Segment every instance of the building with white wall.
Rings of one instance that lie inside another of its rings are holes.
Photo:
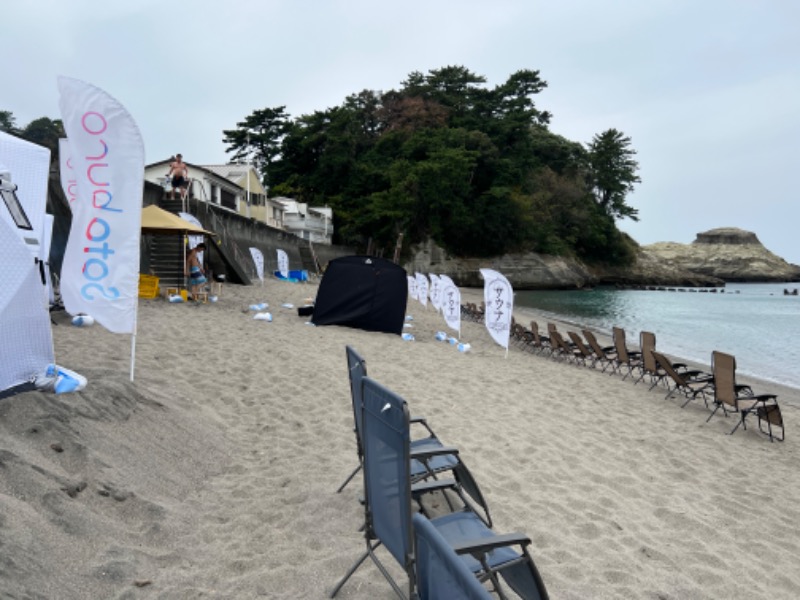
[[[294,199],[283,197],[273,199],[284,206],[284,229],[310,242],[315,243],[331,245],[333,232],[332,209],[328,207],[310,207],[305,203],[296,202]]]

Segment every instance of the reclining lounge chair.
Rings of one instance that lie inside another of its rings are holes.
[[[629,375],[633,376],[634,370],[641,371],[642,365],[641,352],[628,350],[626,342],[626,333],[624,329],[616,326],[612,328],[613,339],[616,355],[615,363],[617,372],[622,373],[623,367],[626,371],[623,377],[624,381]]]
[[[587,341],[595,356],[594,362],[593,366],[599,363],[602,367],[602,372],[611,367],[612,374],[616,371],[615,367],[617,355],[613,347],[602,347],[597,340],[593,332],[589,330],[585,329],[581,332]]]
[[[456,448],[444,446],[423,417],[414,417],[411,422],[422,427],[426,436],[411,441],[411,459],[409,476],[413,484],[430,478],[435,479],[441,474],[450,471],[452,476],[481,510],[484,521],[491,527],[492,521],[488,506],[478,485],[470,471],[461,460]],[[359,463],[336,491],[340,493],[363,467],[362,417],[363,411],[362,380],[367,376],[365,360],[351,346],[346,346],[346,353],[351,393],[357,451]]]
[[[532,344],[533,348],[541,353],[546,352],[550,353],[552,350],[549,337],[548,336],[540,335],[538,323],[535,321],[530,321],[530,330],[533,340]]]
[[[563,360],[577,364],[577,362],[583,358],[580,352],[572,342],[567,342],[563,337],[554,324],[548,323],[548,330],[551,352],[551,357]]]
[[[371,558],[400,598],[405,598],[403,591],[383,565],[375,552],[383,545],[403,569],[408,579],[408,598],[416,598],[418,568],[413,546],[412,494],[417,490],[412,490],[409,473],[410,455],[410,423],[407,403],[400,397],[366,376],[363,380],[363,423],[365,502],[365,530],[366,550],[334,588],[329,597],[334,597],[349,578],[367,558]],[[487,586],[501,598],[508,598],[509,589],[525,600],[548,600],[548,594],[528,549],[531,540],[522,534],[497,535],[466,505],[464,509],[434,517],[429,521],[479,581]],[[458,488],[445,480],[425,482],[428,489],[437,488],[458,494]]]
[[[649,376],[651,383],[649,390],[661,383],[666,381],[667,375],[666,371],[658,364],[653,354],[656,346],[656,336],[653,332],[642,331],[640,334],[640,343],[642,363],[640,377],[634,382],[637,383],[643,380],[645,376]],[[686,369],[687,365],[683,363],[672,363],[673,369],[678,370]]]
[[[736,362],[734,356],[715,350],[712,354],[712,361],[714,400],[714,409],[706,421],[707,423],[721,407],[726,417],[731,412],[738,413],[739,417],[735,426],[729,433],[733,434],[740,425],[746,430],[746,418],[754,413],[758,419],[759,429],[762,433],[768,434],[772,442],[775,438],[782,442],[785,436],[783,422],[776,395],[770,394],[754,395],[750,386],[736,384]]]
[[[655,359],[657,364],[673,382],[672,386],[667,382],[668,392],[665,398],[666,400],[678,392],[682,393],[687,399],[681,406],[682,408],[699,395],[706,399],[706,392],[710,390],[713,386],[713,375],[704,372],[700,370],[691,370],[674,368],[674,364],[662,354],[652,350],[652,354]],[[706,406],[708,406],[707,399]]]
[[[430,521],[419,513],[414,513],[412,519],[415,535],[415,555],[417,592],[420,600],[492,600],[491,594],[479,581]]]
[[[575,332],[569,330],[568,334],[572,342],[572,347],[578,351],[575,354],[576,363],[579,362],[585,366],[593,368],[597,362],[598,358],[591,349],[587,347],[582,338]]]

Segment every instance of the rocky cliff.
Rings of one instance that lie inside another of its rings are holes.
[[[772,253],[763,246],[754,233],[735,228],[720,228],[697,234],[695,241],[690,244],[663,242],[642,247],[642,252],[654,260],[691,272],[721,279],[730,282],[779,282],[800,281],[800,266],[791,264]]]
[[[454,258],[431,242],[416,246],[411,260],[403,266],[410,272],[436,273],[449,275],[458,286],[481,287],[483,283],[479,268],[492,268],[504,274],[516,289],[573,289],[597,285],[711,287],[722,286],[726,282],[777,282],[800,281],[800,267],[791,264],[771,253],[761,244],[753,233],[733,228],[721,228],[698,234],[693,244],[661,243],[640,247],[635,265],[623,268],[588,267],[576,260],[533,253],[510,254],[492,258]]]
[[[483,280],[478,269],[487,268],[496,270],[504,274],[515,289],[544,289],[577,288],[595,284],[595,278],[585,266],[578,262],[560,257],[533,253],[511,254],[490,258],[459,258],[450,256],[442,249],[430,241],[416,247],[412,260],[403,265],[408,272],[447,274],[457,285],[467,287],[483,287]]]

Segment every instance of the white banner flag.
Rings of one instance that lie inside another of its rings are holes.
[[[178,216],[203,230],[203,224],[195,217],[189,213],[183,212],[178,212]],[[187,235],[188,241],[188,246],[190,250],[204,242],[204,235]],[[203,265],[202,252],[198,252],[198,257],[199,263]]]
[[[289,262],[287,254],[284,250],[278,249],[277,252],[278,270],[283,278],[289,278]]]
[[[417,282],[415,277],[409,275],[407,276],[408,282],[409,294],[412,299],[417,300],[418,298],[417,293]]]
[[[415,273],[417,282],[417,296],[419,301],[425,306],[427,306],[429,284],[428,280],[426,276],[420,273]]]
[[[461,320],[461,297],[460,290],[448,276],[444,275],[439,276],[441,285],[440,306],[447,325],[451,328],[459,332],[460,338]]]
[[[72,162],[71,147],[67,138],[61,138],[59,141],[60,180],[62,188],[69,203],[70,210],[72,210],[72,206],[77,196],[77,181],[75,172]]]
[[[263,284],[264,278],[264,258],[262,252],[258,249],[254,247],[250,247],[250,252],[255,265],[257,274]]]
[[[59,76],[60,106],[63,123],[71,149],[72,163],[77,183],[77,195],[72,204],[73,220],[61,270],[61,291],[66,309],[70,314],[87,313],[113,333],[135,333],[144,175],[144,146],[139,130],[131,116],[123,106],[101,89],[76,79]]]
[[[442,285],[439,279],[439,276],[435,274],[429,274],[430,282],[430,286],[429,295],[432,304],[437,311],[441,311],[441,287]]]
[[[502,274],[490,269],[480,269],[481,274],[485,281],[484,289],[485,315],[485,324],[490,334],[498,344],[508,349],[513,308],[513,289],[509,282]]]

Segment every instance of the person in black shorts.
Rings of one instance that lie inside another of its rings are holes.
[[[175,159],[170,165],[170,170],[167,177],[171,177],[171,183],[172,189],[170,199],[174,199],[175,190],[180,190],[181,198],[185,198],[189,181],[188,178],[188,166],[183,162],[181,154],[177,154]]]

